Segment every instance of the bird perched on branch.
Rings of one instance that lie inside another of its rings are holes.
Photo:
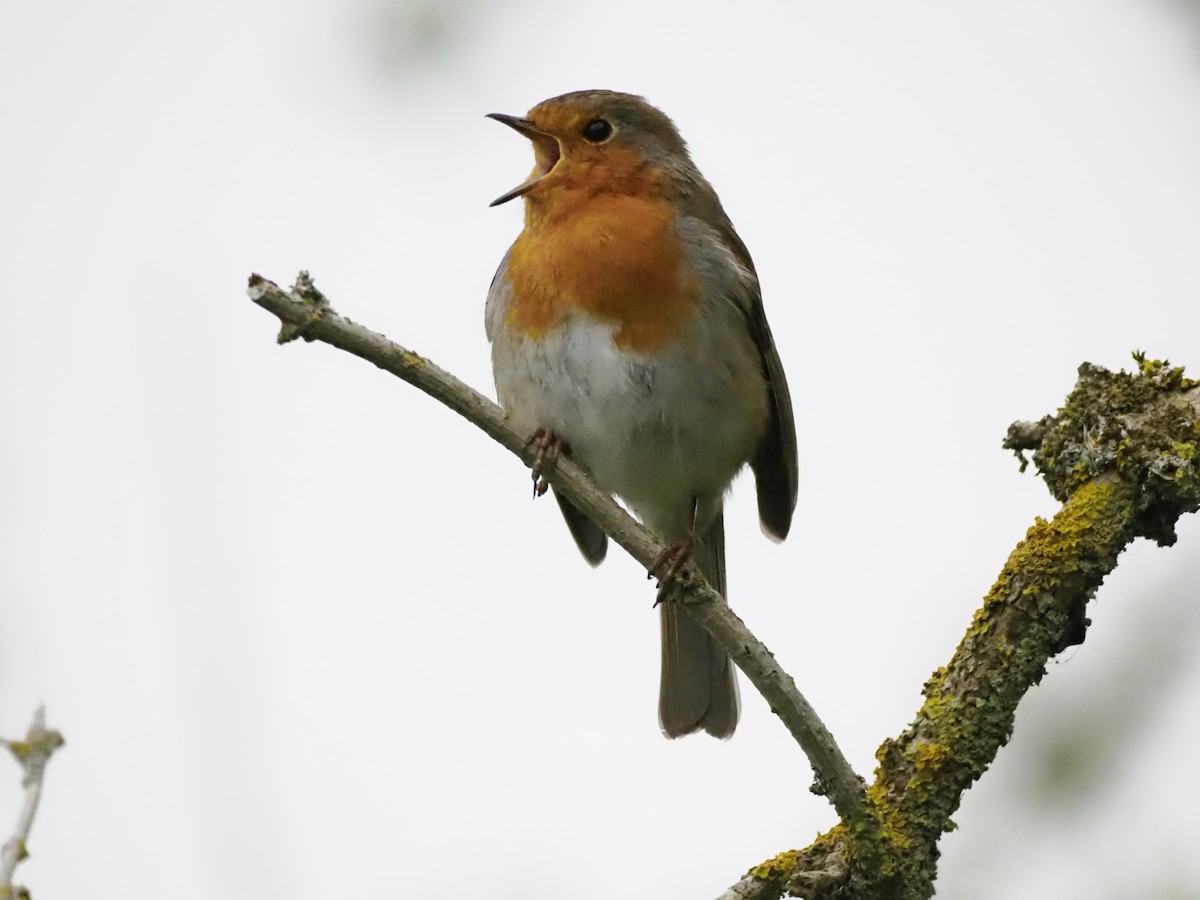
[[[748,463],[755,475],[761,526],[776,541],[787,536],[797,498],[797,457],[793,413],[785,375],[767,322],[752,261],[712,188],[695,167],[672,120],[638,96],[592,89],[542,101],[525,116],[491,115],[532,141],[536,165],[528,179],[492,203],[524,198],[524,228],[504,257],[490,288],[485,314],[498,396],[516,426],[530,432],[540,462],[565,452],[587,470],[601,489],[616,494],[669,545],[653,572],[666,579],[690,554],[715,589],[726,593],[722,499],[734,476]],[[737,688],[730,659],[686,612],[669,602],[660,605],[662,630],[661,728],[671,738],[702,730],[721,739],[732,735],[738,720]],[[578,547],[592,566],[604,560],[607,536],[568,501],[556,498]]]

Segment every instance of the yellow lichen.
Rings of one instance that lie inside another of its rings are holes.
[[[799,850],[787,850],[770,859],[765,861],[754,867],[749,871],[750,875],[761,880],[781,882],[795,872],[800,854]]]

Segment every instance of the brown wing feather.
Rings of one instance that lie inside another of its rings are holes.
[[[760,520],[765,531],[776,540],[783,540],[788,535],[798,495],[798,455],[793,412],[788,384],[761,302],[757,297],[752,312],[755,339],[761,355],[772,396],[771,413],[767,430],[750,465],[755,475]]]
[[[764,373],[771,392],[771,411],[767,429],[750,464],[755,475],[760,521],[765,532],[772,538],[782,541],[788,535],[798,495],[798,453],[793,409],[787,379],[767,320],[756,278],[753,290],[738,298],[762,360]],[[748,250],[734,229],[712,190],[708,188],[707,195],[703,190],[693,199],[696,211],[716,209],[718,215],[711,217],[702,216],[718,233],[746,269],[757,275]]]

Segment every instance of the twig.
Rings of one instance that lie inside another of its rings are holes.
[[[21,765],[25,773],[23,784],[25,791],[24,801],[13,836],[0,849],[0,897],[27,896],[23,888],[13,888],[12,879],[17,864],[28,856],[27,843],[33,822],[40,800],[45,769],[50,757],[65,741],[59,732],[45,728],[44,706],[39,706],[24,740],[14,740],[5,742],[10,751]]]
[[[501,407],[422,357],[337,314],[303,271],[290,293],[257,275],[250,276],[249,298],[281,320],[280,343],[302,337],[308,341],[318,340],[349,352],[405,380],[472,422],[528,465],[533,461],[528,449],[529,436],[511,428]],[[722,596],[710,587],[691,563],[683,568],[671,589],[670,602],[680,602],[708,630],[770,704],[807,755],[814,770],[819,791],[827,795],[844,822],[862,821],[864,814],[863,784],[817,715],[769,651],[732,611]],[[664,543],[620,508],[611,497],[600,492],[582,470],[568,459],[561,459],[545,479],[642,564],[649,569],[664,549]]]

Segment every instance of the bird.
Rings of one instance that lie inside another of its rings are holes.
[[[726,595],[723,502],[731,481],[747,464],[754,473],[761,530],[777,542],[787,537],[797,500],[798,466],[794,417],[787,379],[766,317],[754,264],[710,184],[701,175],[672,119],[640,96],[607,90],[582,90],[553,97],[534,106],[526,115],[488,114],[531,141],[535,162],[530,177],[492,202],[492,206],[523,198],[524,228],[505,253],[489,289],[484,315],[498,399],[512,425],[528,435],[536,451],[535,496],[540,465],[565,453],[590,474],[598,488],[616,496],[669,546],[651,573],[667,577],[689,556],[716,590]],[[732,736],[739,719],[738,693],[732,660],[677,603],[663,602],[660,606],[662,650],[658,724],[669,739],[701,731],[722,739]],[[565,497],[555,497],[581,555],[594,567],[606,558],[607,536]]]

